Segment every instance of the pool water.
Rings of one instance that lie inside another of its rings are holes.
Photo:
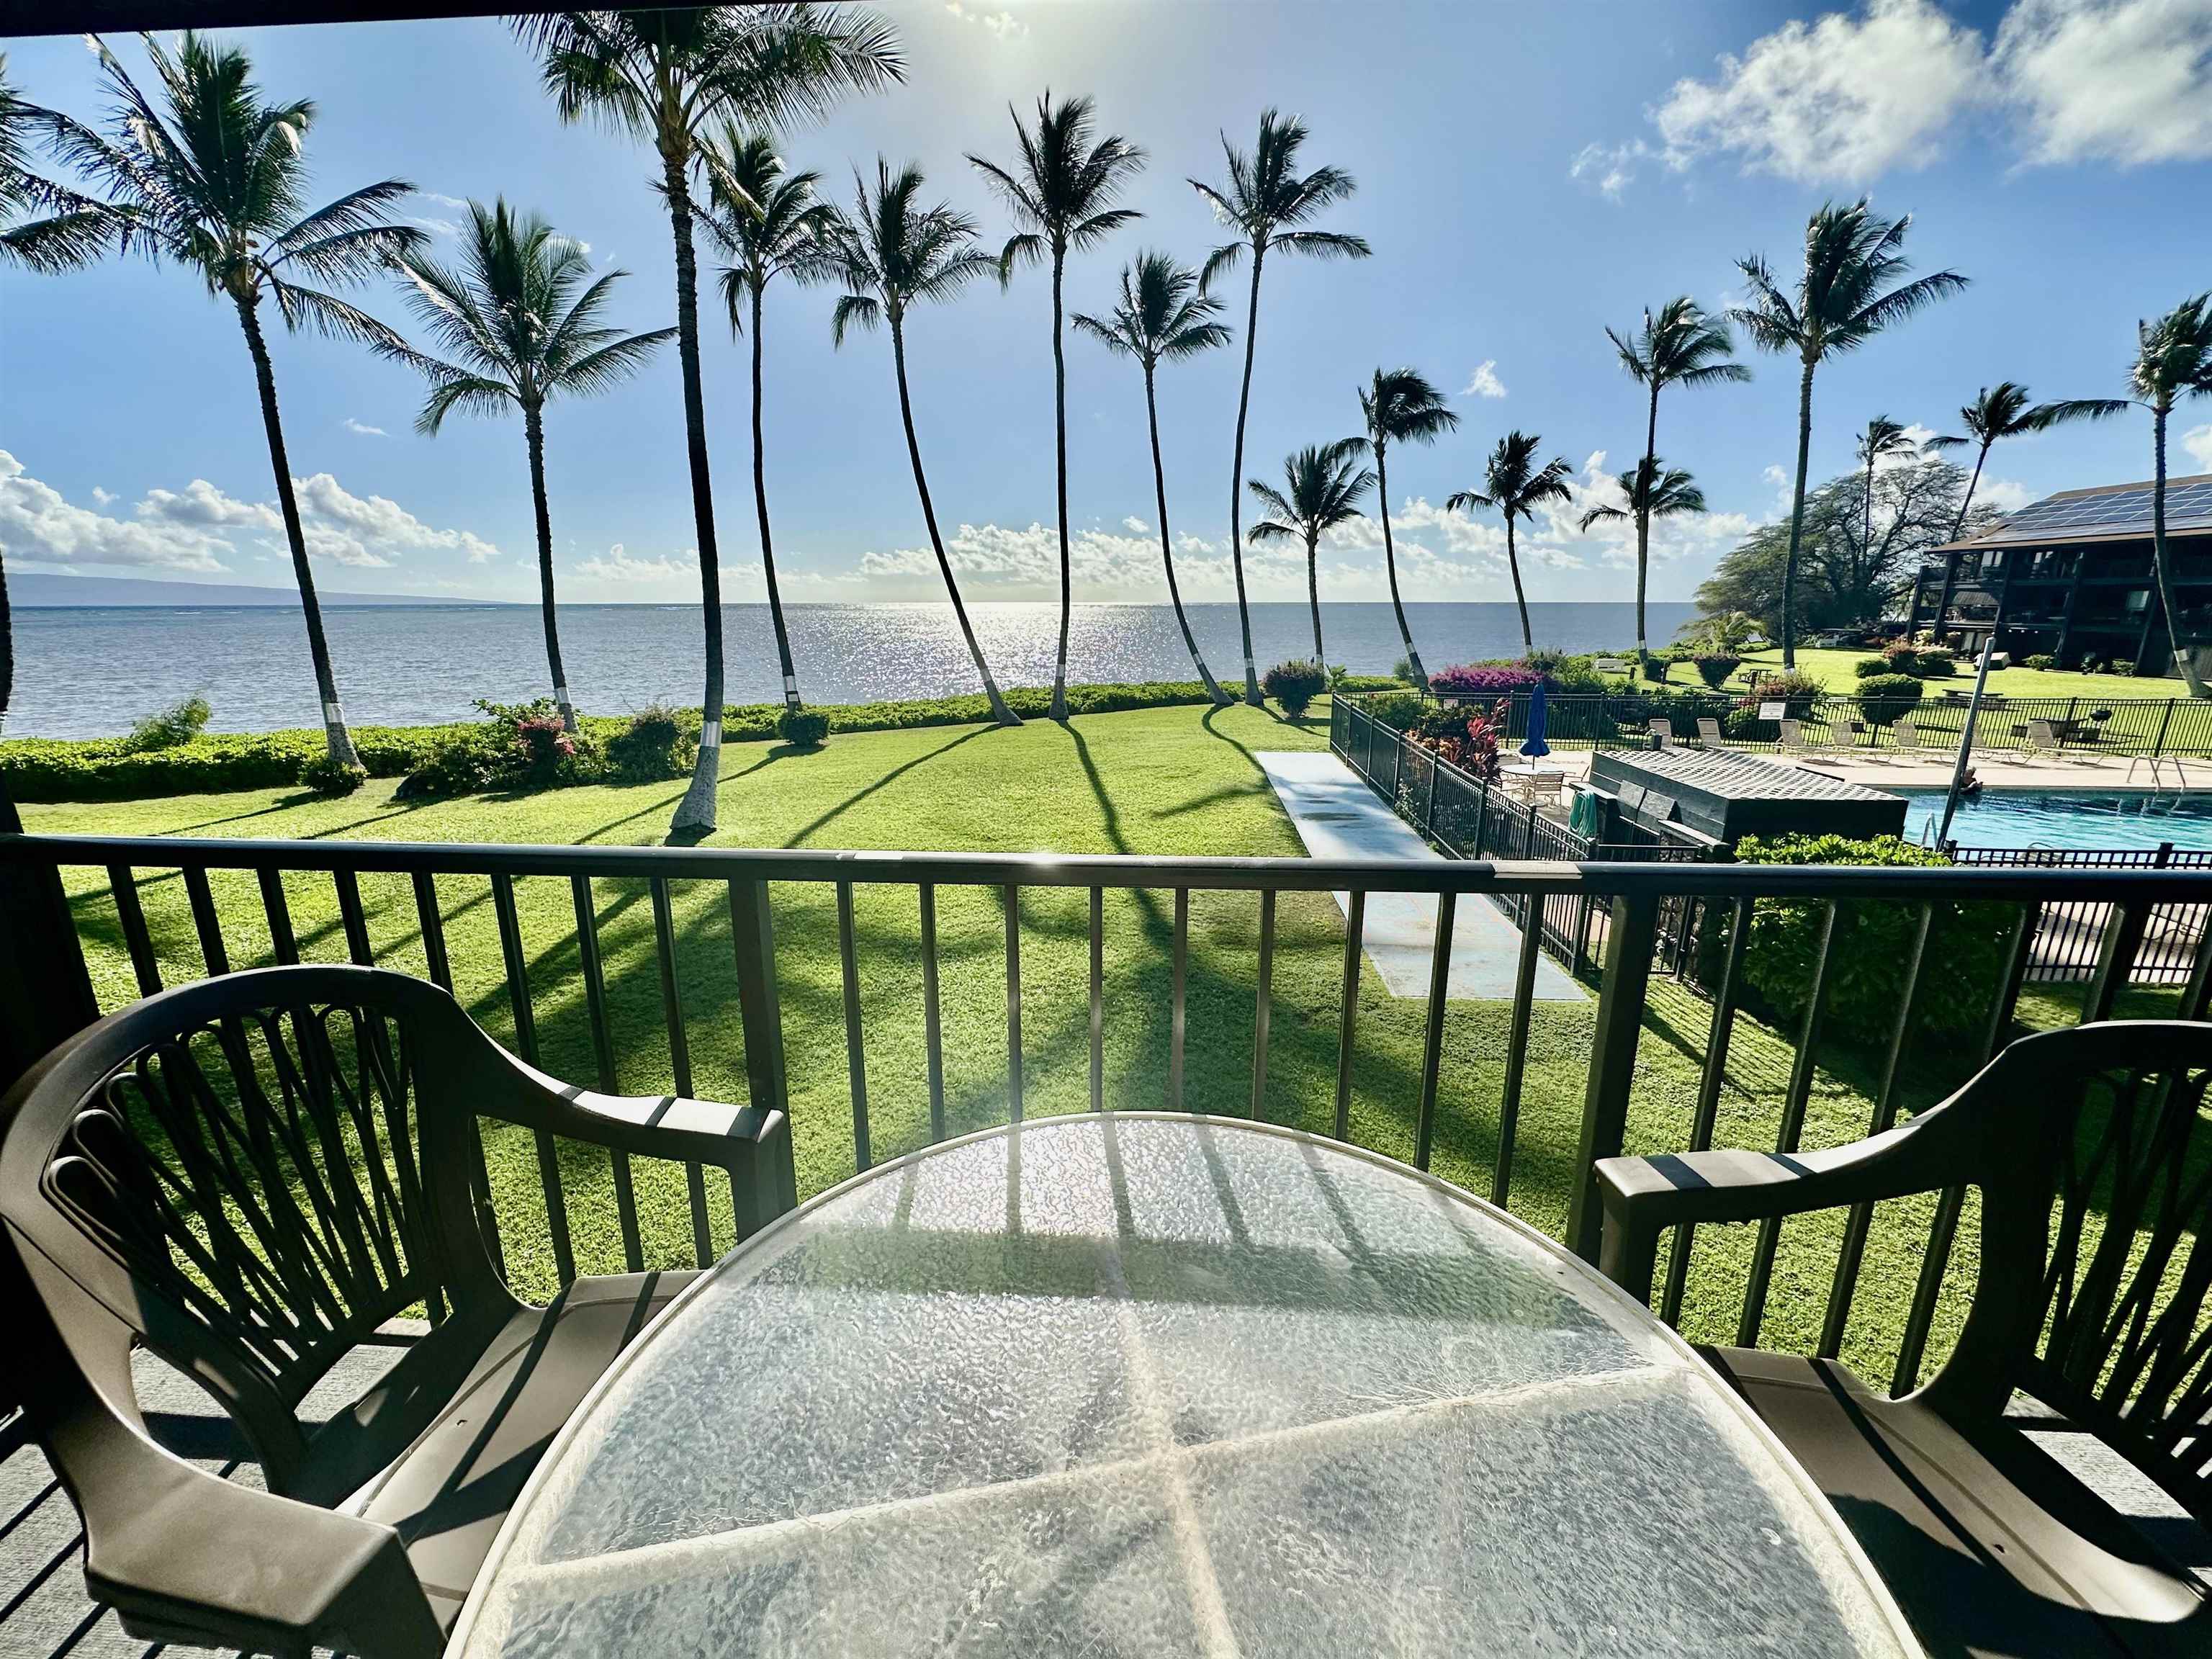
[[[2178,803],[2170,793],[2082,794],[1990,789],[1977,801],[1962,803],[1953,823],[1953,836],[1960,845],[2002,848],[2151,848],[2164,842],[2186,848],[2212,848],[2212,799],[2194,798]],[[1932,843],[1946,798],[1943,790],[1896,790],[1908,800],[1905,838]]]

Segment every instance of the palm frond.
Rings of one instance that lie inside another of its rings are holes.
[[[871,331],[878,326],[882,318],[882,307],[875,298],[861,295],[846,295],[838,299],[833,310],[832,325],[833,346],[842,346],[848,328],[854,326]]]
[[[436,436],[447,416],[456,413],[489,416],[500,414],[516,402],[514,388],[502,382],[456,370],[434,380],[414,424],[417,431],[426,436]]]
[[[378,319],[332,295],[271,277],[267,286],[289,331],[310,330],[322,336],[362,344],[381,355],[404,358],[409,351],[402,337]]]
[[[1364,258],[1371,256],[1372,249],[1364,238],[1349,234],[1310,231],[1278,231],[1270,240],[1269,246],[1321,258]]]
[[[558,380],[558,389],[583,395],[595,394],[628,380],[642,368],[656,349],[677,337],[677,328],[671,326],[618,338],[567,364]]]

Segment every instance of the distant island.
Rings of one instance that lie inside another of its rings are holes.
[[[9,572],[8,578],[9,601],[18,607],[180,606],[295,607],[301,603],[297,588],[159,580],[89,577],[61,574]],[[501,606],[508,602],[411,595],[369,593],[322,590],[319,597],[325,606]]]

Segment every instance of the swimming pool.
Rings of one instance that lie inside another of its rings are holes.
[[[2171,795],[2158,798],[2148,793],[2099,795],[1989,788],[1977,802],[1963,802],[1953,824],[1953,837],[1962,845],[2018,848],[2039,846],[2075,848],[2154,848],[2164,841],[2179,848],[2212,848],[2212,800],[2192,799],[2177,805]],[[1932,842],[1946,798],[1943,790],[1896,790],[1908,800],[1905,837]]]

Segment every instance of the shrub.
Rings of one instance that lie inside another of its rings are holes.
[[[124,742],[130,751],[141,753],[175,748],[200,737],[211,714],[211,707],[204,698],[196,694],[185,697],[169,708],[144,715],[136,723]]]
[[[1958,673],[1957,659],[1948,654],[1937,655],[1922,654],[1917,660],[1916,674],[1923,678],[1954,678]]]
[[[1461,708],[1433,710],[1425,717],[1413,735],[1413,741],[1482,781],[1495,781],[1500,774],[1500,744],[1509,725],[1510,702],[1501,698],[1486,712],[1471,713]]]
[[[1898,669],[1887,656],[1863,658],[1854,663],[1852,671],[1855,678],[1863,680],[1869,678],[1886,677],[1911,671]]]
[[[799,750],[813,750],[821,747],[829,732],[830,722],[827,715],[818,711],[787,705],[776,719],[777,734],[783,743]]]
[[[1421,724],[1429,705],[1416,693],[1394,693],[1370,697],[1364,705],[1365,712],[1376,720],[1401,732],[1413,730]]]
[[[408,801],[447,798],[480,791],[491,786],[499,775],[499,763],[480,733],[469,732],[441,739],[432,746],[420,764],[406,775],[393,793],[395,800]]]
[[[687,736],[683,720],[677,712],[656,702],[635,712],[605,743],[605,754],[611,771],[624,781],[660,781],[681,775],[687,767]]]
[[[1742,705],[1755,710],[1763,702],[1779,701],[1786,703],[1788,718],[1805,720],[1825,693],[1825,686],[1819,679],[1802,672],[1785,672],[1764,677],[1755,682]]]
[[[535,787],[546,787],[556,781],[565,763],[574,759],[579,750],[574,739],[566,732],[557,714],[528,716],[514,721],[508,750],[522,782]]]
[[[368,775],[366,769],[357,763],[343,762],[326,752],[300,768],[297,781],[319,796],[334,799],[350,795],[360,788]]]
[[[1674,660],[1673,657],[1656,653],[1647,653],[1643,657],[1640,666],[1642,676],[1646,681],[1656,684],[1665,684]]]
[[[1925,695],[1923,682],[1910,675],[1899,673],[1869,677],[1859,681],[1860,714],[1871,724],[1886,726],[1914,709]]]
[[[2136,672],[2136,664],[2132,660],[2124,659],[2114,658],[2110,664],[2110,671],[2112,674],[2119,676],[2134,676]]]
[[[1937,901],[1923,969],[1917,1029],[1922,1036],[1950,1036],[1978,1029],[1986,1020],[2005,971],[2008,928],[2017,909],[1986,902]],[[1917,906],[1900,902],[1850,903],[1838,916],[1828,973],[1827,1030],[1843,1041],[1872,1046],[1887,1042],[1898,1017],[1900,974],[1917,923]],[[1756,900],[1744,964],[1745,981],[1771,1010],[1794,1024],[1802,1019],[1811,991],[1824,907],[1820,901]],[[1748,864],[1877,866],[1944,866],[1950,861],[1937,852],[1887,836],[1864,840],[1830,836],[1786,836],[1770,842],[1747,836],[1734,850],[1737,861]],[[1707,944],[1716,949],[1724,935],[1722,906],[1709,906]],[[1971,1068],[1972,1055],[1954,1048],[1951,1059],[1959,1071]]]
[[[1431,690],[1439,696],[1467,697],[1494,697],[1499,695],[1528,690],[1547,676],[1540,669],[1517,665],[1483,664],[1450,666],[1431,676]]]
[[[1275,700],[1293,720],[1302,717],[1312,702],[1329,684],[1328,671],[1322,663],[1293,659],[1271,667],[1262,678],[1262,690]]]
[[[1586,659],[1580,659],[1557,647],[1537,647],[1528,651],[1516,663],[1509,665],[1521,667],[1535,674],[1548,677],[1556,676],[1570,670],[1580,662],[1586,665]]]
[[[2057,659],[2054,655],[2048,653],[2035,653],[2023,658],[2022,665],[2026,668],[2040,671],[2051,671],[2057,668]]]
[[[1391,677],[1396,680],[1410,683],[1413,678],[1413,667],[1410,657],[1401,656],[1395,660],[1391,671]]]
[[[1735,655],[1724,653],[1700,654],[1693,659],[1693,665],[1701,680],[1710,688],[1718,690],[1741,665],[1741,659]]]

